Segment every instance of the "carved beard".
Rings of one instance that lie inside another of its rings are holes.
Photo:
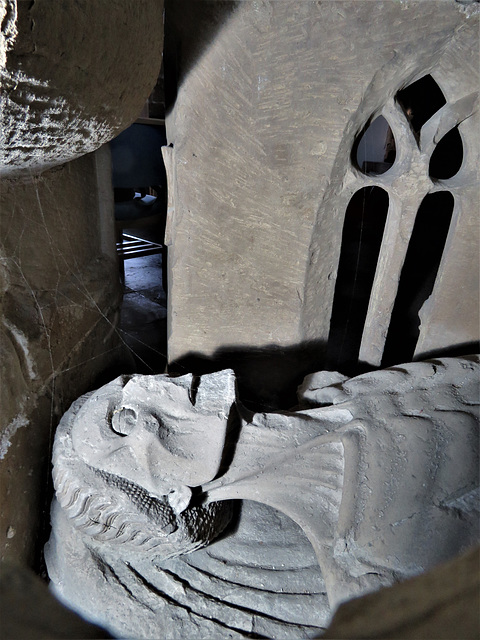
[[[152,496],[140,486],[125,479],[94,468],[82,461],[73,451],[71,433],[76,414],[88,396],[84,396],[72,406],[59,425],[54,448],[53,463],[53,480],[58,502],[76,529],[99,543],[126,545],[131,549],[147,551],[153,549],[156,559],[164,559],[191,552],[206,545],[223,531],[231,519],[232,509],[229,501],[189,506],[181,514],[176,514],[169,504],[166,495],[159,499]]]

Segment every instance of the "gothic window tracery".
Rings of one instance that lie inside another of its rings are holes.
[[[362,363],[372,366],[385,366],[411,360],[414,356],[419,333],[422,308],[434,290],[444,257],[448,236],[454,226],[459,207],[465,151],[460,129],[461,122],[471,114],[475,95],[467,96],[454,102],[448,101],[439,85],[430,74],[396,91],[396,95],[387,100],[380,111],[373,114],[357,135],[352,149],[350,174],[355,186],[345,213],[341,250],[331,318],[329,341],[330,364],[335,368],[349,370]],[[356,237],[352,230],[353,216],[358,228]],[[372,243],[372,227],[376,226],[376,237]],[[376,203],[372,198],[373,193],[377,194]]]

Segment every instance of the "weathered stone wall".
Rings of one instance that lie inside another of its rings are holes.
[[[163,3],[158,1],[114,0],[107,2],[65,2],[0,0],[0,240],[0,556],[32,563],[42,527],[49,523],[51,445],[57,421],[72,401],[94,384],[98,375],[125,357],[116,329],[121,298],[114,230],[109,148],[101,145],[136,119],[157,78],[161,63],[163,43]]]
[[[113,196],[109,202],[98,197],[97,180],[108,182],[110,175],[108,147],[26,180],[3,180],[0,192],[1,277],[2,285],[0,322],[1,332],[1,401],[0,462],[2,555],[31,560],[34,543],[39,533],[39,518],[43,510],[48,523],[49,464],[53,434],[59,418],[77,396],[94,383],[96,376],[120,356],[115,325],[121,297],[113,234]]]
[[[361,360],[378,367],[409,237],[408,229],[425,194],[445,187],[455,195],[454,221],[433,295],[422,311],[422,327],[416,353],[425,353],[478,339],[477,263],[478,258],[474,224],[478,158],[475,142],[475,118],[464,110],[448,126],[458,125],[464,146],[464,164],[459,174],[445,185],[428,180],[428,158],[439,137],[426,149],[410,149],[413,139],[394,99],[397,91],[426,74],[432,74],[450,105],[477,91],[478,27],[478,4],[449,1],[425,2],[233,2],[193,3],[185,1],[167,3],[166,34],[174,43],[166,48],[166,77],[176,68],[179,90],[167,120],[168,141],[173,144],[171,231],[169,255],[170,276],[169,360],[192,368],[197,358],[223,357],[222,366],[231,365],[235,357],[243,358],[241,367],[250,373],[280,349],[285,370],[280,374],[278,362],[265,368],[256,383],[273,369],[276,386],[312,367],[311,356],[315,354],[315,368],[324,366],[345,212],[351,196],[362,187],[378,184],[390,194],[389,217],[361,347]],[[380,183],[360,173],[351,162],[353,143],[371,117],[384,113],[394,132],[397,148],[397,163]]]

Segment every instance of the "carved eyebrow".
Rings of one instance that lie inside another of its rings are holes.
[[[167,409],[162,406],[160,410],[156,411],[152,411],[152,413],[159,422],[163,424],[167,420],[171,420],[175,423],[180,422],[190,421],[196,418],[196,413],[192,415],[188,415],[185,410],[180,409],[180,410],[173,406],[172,409]]]

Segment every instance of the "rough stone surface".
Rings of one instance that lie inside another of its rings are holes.
[[[104,143],[136,119],[160,71],[163,42],[163,3],[120,0],[95,3],[69,0],[65,2],[0,0],[0,245],[0,376],[0,481],[1,487],[0,556],[33,563],[37,544],[47,517],[50,486],[48,469],[54,430],[60,416],[75,397],[91,388],[98,374],[121,358],[116,327],[121,296],[114,238],[110,159]]]
[[[12,47],[17,35],[17,28],[16,24],[17,16],[17,11],[16,0],[1,0],[0,5],[0,24],[2,25],[0,31],[0,69],[5,66],[7,51]]]
[[[345,212],[352,195],[363,187],[380,186],[390,197],[389,217],[365,328],[360,359],[378,366],[414,217],[426,193],[446,189],[455,196],[455,215],[434,290],[421,311],[421,328],[415,355],[429,354],[478,340],[478,268],[477,202],[478,182],[478,112],[471,108],[478,91],[478,3],[466,5],[452,1],[416,2],[189,2],[185,0],[167,3],[166,74],[178,74],[178,90],[167,118],[168,141],[172,142],[175,168],[170,173],[174,203],[170,210],[171,246],[169,250],[170,284],[169,361],[201,371],[198,360],[213,358],[222,366],[233,366],[247,387],[246,394],[259,395],[259,380],[252,381],[264,357],[278,368],[277,380],[268,389],[268,376],[264,376],[262,397],[281,404],[283,384],[324,366]],[[394,98],[399,90],[430,73],[444,93],[448,104],[436,116],[436,126],[443,118],[444,129],[430,129],[420,150]],[[371,118],[384,113],[393,130],[397,148],[396,164],[381,177],[364,176],[352,163],[353,144]],[[445,132],[457,126],[463,142],[464,163],[456,176],[446,181],[433,181],[428,174],[429,157]],[[307,341],[309,354],[295,348]],[[276,358],[277,348],[290,357]],[[462,103],[462,114],[452,106]]]
[[[480,633],[479,605],[480,599],[480,549],[477,547],[456,559],[427,573],[386,589],[351,601],[340,606],[323,638],[327,640],[353,638],[357,639],[364,638],[372,639],[383,638],[407,640],[433,638],[444,640],[459,638],[466,640],[476,640]]]
[[[97,185],[109,182],[111,173],[108,149],[103,149],[45,173],[38,177],[2,181],[0,192],[0,354],[1,397],[0,406],[0,484],[2,488],[0,516],[1,556],[31,563],[41,527],[40,522],[48,510],[49,473],[48,469],[54,429],[61,415],[77,395],[91,386],[100,372],[121,357],[118,336],[115,329],[121,295],[115,251],[113,221],[113,196],[103,193]]]
[[[108,627],[115,635],[151,638],[152,628],[163,637],[240,637],[247,632],[278,638],[307,637],[327,624],[331,610],[342,601],[416,575],[478,543],[479,483],[478,356],[409,364],[348,379],[317,373],[300,388],[300,410],[249,415],[241,409],[235,418],[234,378],[229,370],[201,377],[136,376],[120,378],[74,404],[63,418],[57,433],[54,454],[55,500],[52,509],[52,537],[45,550],[49,574],[60,598],[88,617]],[[194,551],[222,532],[230,499],[247,499],[234,527],[226,530],[222,539],[202,551]],[[188,524],[190,537],[185,535],[185,523],[197,516],[197,528]],[[298,525],[313,546],[308,547]],[[207,526],[209,534],[197,536]]]
[[[0,41],[0,175],[11,175],[27,172],[37,172],[95,150],[131,123],[138,115],[156,81],[161,65],[163,41],[163,2],[138,2],[134,0],[112,0],[109,4],[69,1],[59,3],[43,0],[27,1],[3,0],[0,4],[0,16],[3,20]]]

